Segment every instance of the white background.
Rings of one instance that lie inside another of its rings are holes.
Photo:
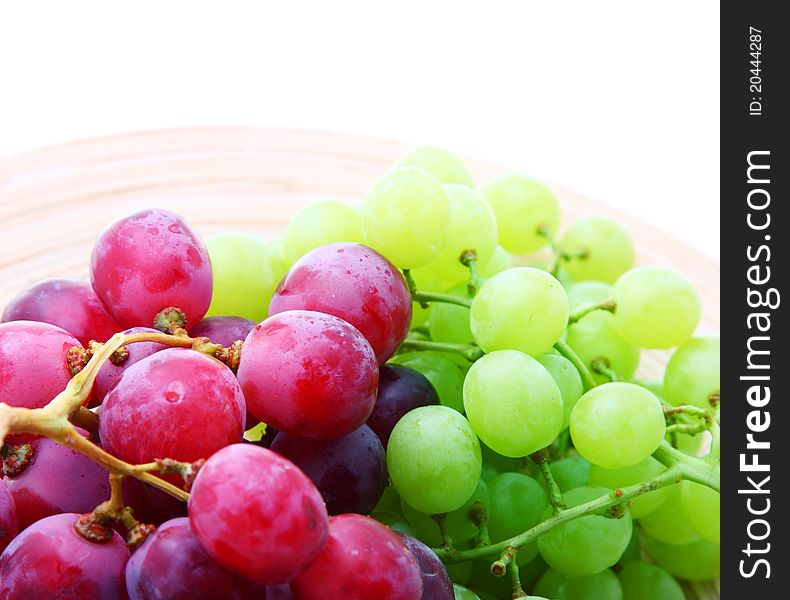
[[[268,2],[145,0],[126,2],[77,0],[45,2],[5,2],[0,9],[0,157],[71,139],[122,131],[175,126],[243,124],[311,128],[366,134],[442,146],[463,154],[500,163],[602,199],[682,238],[716,259],[719,255],[719,9],[717,1],[672,2],[484,0],[367,2],[337,0]]]

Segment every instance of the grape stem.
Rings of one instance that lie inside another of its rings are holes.
[[[616,302],[612,297],[601,302],[586,304],[574,309],[569,316],[569,323],[575,323],[577,322],[587,315],[598,310],[604,310],[610,312],[615,312],[616,308]]]
[[[464,344],[444,343],[425,340],[407,339],[401,344],[400,348],[427,351],[445,352],[458,354],[464,357],[470,362],[474,362],[486,354],[477,346],[472,344]]]
[[[449,551],[454,551],[454,546],[453,541],[446,526],[446,513],[441,513],[430,516],[436,523],[440,532],[442,548]]]
[[[403,275],[412,297],[413,301],[419,303],[422,308],[428,308],[430,302],[440,302],[458,305],[471,309],[472,300],[468,298],[463,298],[459,296],[448,294],[418,291],[412,276],[410,270],[404,268]]]
[[[549,491],[549,496],[554,515],[566,509],[559,486],[554,478],[549,465],[548,458],[548,452],[545,448],[530,455],[531,459],[538,467]]]
[[[558,241],[553,235],[549,226],[545,224],[537,226],[536,233],[544,237],[552,250],[554,256],[549,271],[554,277],[557,277],[562,259],[569,260],[573,258],[584,258],[588,256],[587,250],[583,249],[573,252],[566,251],[562,249]]]
[[[488,516],[486,507],[482,502],[476,501],[471,505],[468,515],[470,520],[478,529],[477,547],[491,544],[487,524]]]
[[[598,356],[592,360],[591,365],[592,371],[605,377],[611,382],[618,382],[623,380],[615,371],[611,369],[609,360],[606,357]]]
[[[590,372],[590,371],[581,359],[564,340],[560,340],[555,343],[554,348],[563,356],[573,364],[581,376],[585,391],[588,391],[597,385]]]
[[[476,294],[480,287],[478,268],[478,258],[476,250],[472,249],[468,249],[463,252],[460,257],[460,262],[469,269],[469,277],[467,285],[467,292],[469,296],[473,298]]]

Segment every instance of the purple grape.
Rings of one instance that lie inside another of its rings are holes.
[[[93,389],[93,392],[99,403],[103,400],[109,390],[129,367],[154,353],[167,348],[168,346],[154,342],[140,342],[127,345],[128,356],[124,362],[119,365],[114,364],[109,360],[103,364],[96,377]],[[159,333],[155,329],[144,327],[133,327],[122,332],[125,335],[136,333]]]
[[[111,497],[107,471],[87,457],[46,438],[40,438],[30,442],[33,452],[32,460],[19,474],[4,480],[15,502],[19,527],[23,529],[44,518],[64,512],[85,513],[90,512],[98,505]],[[80,430],[82,436],[87,437],[87,432]]]
[[[384,447],[386,448],[391,432],[400,418],[408,412],[418,407],[439,404],[438,394],[428,379],[420,373],[407,367],[396,365],[383,365],[379,371],[379,383],[377,400],[372,413],[366,423],[379,437]]]
[[[18,523],[14,499],[3,480],[0,478],[0,552],[2,552],[18,532]]]
[[[355,513],[368,514],[378,502],[387,483],[385,452],[376,434],[365,424],[351,433],[335,440],[326,442],[304,440],[282,432],[278,433],[271,445],[271,449],[292,461],[313,481],[324,499],[329,514]]]
[[[295,600],[295,597],[291,589],[290,584],[280,584],[282,585],[268,586],[266,589],[266,593],[265,600]]]
[[[18,535],[0,556],[0,597],[4,600],[32,600],[48,598],[63,600],[119,600],[124,597],[124,569],[130,554],[122,538],[116,532],[108,543],[94,543],[87,540],[75,531],[74,526],[80,515],[71,513],[50,516],[34,524]]]
[[[428,546],[411,536],[396,532],[416,560],[419,567],[423,585],[423,591],[422,600],[455,600],[453,585],[444,565],[438,557]]]
[[[187,516],[187,510],[186,503],[175,498],[164,492],[133,478],[126,477],[123,481],[123,491],[125,504],[133,509],[133,514],[138,521],[148,524],[159,525],[169,520]]]
[[[206,553],[191,529],[187,518],[178,518],[166,522],[157,529],[132,556],[127,564],[125,578],[129,600],[240,600],[265,597],[265,588],[230,573]]]
[[[204,318],[190,330],[190,337],[207,337],[214,343],[222,345],[227,347],[239,340],[243,341],[247,335],[257,324],[253,321],[240,317],[230,316],[215,316]]]

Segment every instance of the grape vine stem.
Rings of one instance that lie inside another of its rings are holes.
[[[616,309],[616,300],[610,298],[601,302],[587,304],[579,307],[572,311],[569,316],[569,323],[575,323],[577,322],[587,315],[598,310],[604,310],[610,312],[614,312]]]
[[[563,356],[573,364],[581,376],[585,391],[588,391],[597,385],[590,371],[581,359],[564,340],[560,340],[555,343],[554,348]]]

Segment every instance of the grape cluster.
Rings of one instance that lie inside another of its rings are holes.
[[[3,442],[0,493],[0,598],[159,599],[483,600],[527,597],[560,600],[673,600],[684,597],[679,580],[703,581],[719,573],[719,342],[717,337],[693,337],[701,318],[701,303],[691,283],[670,268],[635,266],[632,240],[621,226],[604,218],[582,218],[559,236],[560,208],[550,188],[519,174],[502,175],[478,192],[463,162],[448,152],[428,147],[414,150],[374,183],[359,206],[331,200],[314,202],[296,213],[281,239],[270,246],[250,234],[224,233],[203,239],[181,216],[165,210],[146,209],[111,224],[97,239],[90,260],[90,281],[54,277],[35,284],[9,302],[0,325],[0,438]],[[675,348],[662,381],[634,380],[642,350]]]

